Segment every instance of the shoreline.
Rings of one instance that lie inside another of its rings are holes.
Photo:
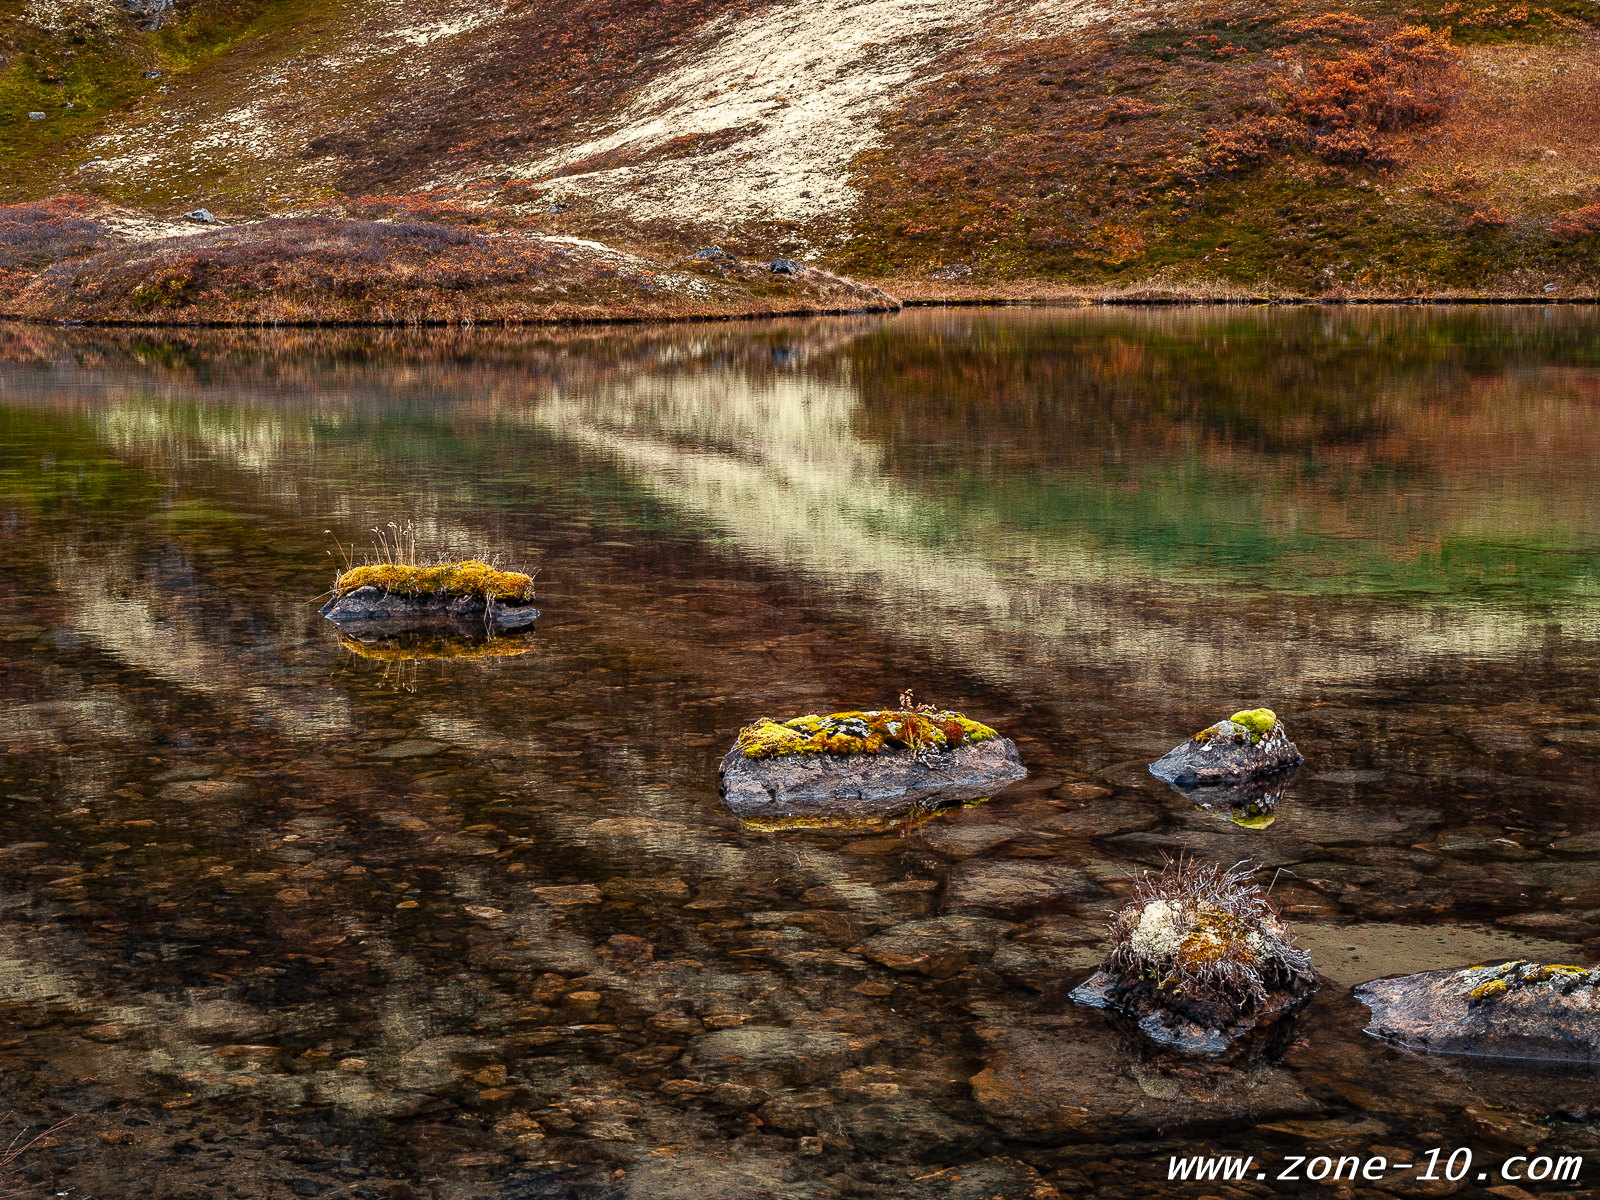
[[[526,315],[403,320],[351,319],[272,320],[206,319],[183,320],[69,319],[0,312],[0,323],[67,329],[348,329],[543,328],[562,326],[636,326],[894,314],[907,309],[960,308],[1031,308],[1338,307],[1477,307],[1600,306],[1600,296],[1477,295],[1381,296],[1210,295],[1175,291],[1162,294],[1087,295],[1083,294],[1021,295],[998,291],[964,295],[900,296],[897,304],[843,307],[739,308],[722,312],[656,313],[603,312],[590,314],[566,312],[542,318]]]

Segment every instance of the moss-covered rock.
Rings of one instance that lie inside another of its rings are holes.
[[[1027,774],[1014,744],[989,727],[952,711],[898,709],[841,712],[824,716],[810,714],[778,723],[764,718],[743,729],[721,763],[723,803],[744,820],[765,822],[802,817],[857,817],[905,812],[917,807],[984,798]]]
[[[1367,1033],[1418,1051],[1480,1057],[1600,1063],[1600,968],[1516,960],[1461,970],[1443,970],[1369,982],[1355,988],[1355,995],[1372,1011]]]
[[[383,563],[355,567],[340,574],[332,588],[336,599],[363,587],[373,587],[388,594],[410,597],[472,597],[518,604],[526,603],[534,597],[533,578],[524,573],[499,570],[479,559],[421,566]]]

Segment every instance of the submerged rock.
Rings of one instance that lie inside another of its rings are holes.
[[[871,816],[982,798],[1027,775],[1015,745],[991,729],[953,712],[914,712],[907,710],[878,710],[796,718],[783,724],[763,719],[743,731],[720,765],[723,803],[745,820],[822,816]]]
[[[1199,865],[1192,860],[1172,863],[1158,876],[1146,875],[1138,885],[1135,901],[1116,915],[1110,926],[1112,949],[1093,976],[1070,994],[1079,1004],[1116,1010],[1135,1019],[1141,1032],[1156,1042],[1190,1052],[1218,1054],[1251,1030],[1274,1022],[1302,1005],[1316,990],[1317,975],[1306,952],[1293,945],[1268,896],[1249,880],[1250,871]]]
[[[1238,783],[1303,763],[1304,758],[1289,738],[1283,724],[1269,708],[1243,711],[1200,731],[1149,766],[1150,773],[1164,781],[1181,787]]]
[[[1244,782],[1186,786],[1169,782],[1171,788],[1198,808],[1246,829],[1263,829],[1272,824],[1276,817],[1276,811],[1285,791],[1298,772],[1298,766],[1291,766]]]
[[[1413,1050],[1456,1055],[1552,1061],[1600,1062],[1600,968],[1537,964],[1518,960],[1493,966],[1431,972],[1369,982],[1355,988],[1355,994],[1373,1013],[1365,1032]]]

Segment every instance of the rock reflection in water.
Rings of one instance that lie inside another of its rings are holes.
[[[1385,1055],[1347,989],[1426,936],[1479,924],[1473,946],[1539,941],[1542,958],[1589,962],[1600,945],[1600,719],[1593,710],[1595,443],[1592,314],[1355,314],[980,314],[622,331],[105,335],[0,327],[0,612],[0,1101],[36,1128],[71,1113],[75,1124],[25,1163],[27,1189],[101,1196],[806,1198],[847,1195],[925,1200],[1165,1193],[1167,1156],[1386,1146],[1394,1159],[1495,1136],[1594,1158],[1600,1136],[1581,1088],[1505,1088]],[[1104,953],[1105,924],[1142,868],[1181,851],[1236,862],[1241,838],[1147,776],[1149,756],[1267,686],[1317,770],[1247,843],[1292,919],[1316,923],[1340,974],[1301,1012],[1281,1061],[1208,1076],[1128,1052],[1103,1017],[1065,1002]],[[716,803],[716,761],[751,712],[821,711],[904,688],[986,716],[1022,750],[1027,782],[913,828],[746,830]],[[542,617],[524,652],[465,663],[410,659],[404,695],[297,602],[327,585],[322,529],[363,529],[403,510],[437,543],[504,546],[540,568]]]
[[[1197,809],[1226,820],[1246,829],[1265,829],[1276,819],[1278,807],[1299,769],[1295,766],[1240,783],[1189,787],[1168,783],[1170,788],[1192,804]]]

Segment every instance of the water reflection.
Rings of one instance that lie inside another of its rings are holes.
[[[0,1056],[9,1106],[32,1122],[76,1112],[75,1133],[29,1165],[31,1187],[130,1197],[160,1186],[347,1194],[887,1196],[1037,1195],[1157,1181],[1114,1147],[1143,1136],[1274,1156],[1295,1139],[1471,1140],[1472,1080],[1383,1061],[1345,1002],[1367,956],[1469,920],[1493,929],[1428,949],[1430,966],[1492,948],[1582,959],[1600,936],[1599,713],[1594,706],[1600,373],[1592,312],[1248,313],[968,313],[631,331],[147,335],[0,327],[0,751]],[[1140,869],[1178,852],[1267,863],[1288,915],[1314,924],[1327,983],[1282,1059],[1216,1083],[1144,1059],[1064,998],[1098,960],[1105,919]],[[882,706],[906,688],[995,724],[1024,749],[1028,782],[913,828],[749,830],[716,804],[716,760],[755,716]],[[341,643],[314,608],[334,572],[323,529],[347,539],[404,516],[428,545],[540,566],[539,628],[477,645],[465,662],[442,644]],[[1283,713],[1309,763],[1269,824],[1245,834],[1149,778],[1144,764],[1217,713],[1262,703]],[[1596,1144],[1585,1100],[1519,1091],[1552,1147]]]
[[[1272,824],[1289,785],[1300,770],[1298,765],[1239,783],[1203,786],[1181,786],[1169,782],[1168,786],[1197,809],[1229,821],[1244,829],[1263,829]]]

